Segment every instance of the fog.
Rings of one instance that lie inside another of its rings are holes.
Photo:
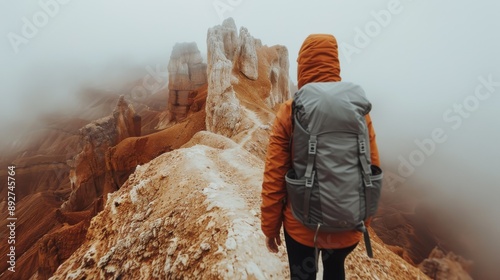
[[[343,79],[361,84],[373,104],[372,114],[383,164],[391,178],[396,178],[395,188],[415,186],[437,190],[431,197],[441,199],[444,208],[452,208],[460,201],[460,206],[471,210],[491,234],[500,232],[500,220],[496,215],[500,210],[500,176],[495,163],[500,154],[499,108],[500,104],[500,17],[500,3],[496,1],[425,1],[397,0],[371,1],[362,5],[351,1],[268,1],[228,0],[164,1],[156,0],[134,1],[128,0],[42,1],[0,1],[0,32],[4,39],[0,41],[0,80],[1,84],[0,125],[4,140],[9,139],[6,128],[34,122],[39,114],[74,105],[74,95],[82,86],[109,87],[147,74],[146,67],[165,69],[173,46],[177,42],[197,42],[202,53],[206,52],[206,33],[208,28],[221,23],[224,18],[233,16],[238,27],[244,26],[266,45],[282,44],[288,47],[292,80],[296,81],[296,57],[302,41],[310,33],[330,33],[335,35],[339,43]],[[51,3],[50,14],[45,23],[39,13],[45,11],[41,3]],[[27,20],[36,28],[23,35]]]

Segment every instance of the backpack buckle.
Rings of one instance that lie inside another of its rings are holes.
[[[312,174],[312,176],[308,178],[306,178],[305,186],[308,188],[312,188],[314,182],[315,172],[315,170]]]
[[[315,155],[317,150],[317,142],[315,141],[309,141],[308,152],[309,155]]]
[[[366,145],[364,140],[360,140],[359,142],[359,146],[360,152],[361,154],[366,153]]]
[[[315,178],[307,178],[306,181],[305,186],[309,188],[312,187],[314,179]]]
[[[371,187],[373,186],[372,183],[370,176],[365,176],[364,182],[366,187]]]

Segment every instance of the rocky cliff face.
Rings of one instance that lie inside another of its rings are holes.
[[[61,204],[69,199],[71,192],[71,185],[69,174],[72,168],[71,164],[76,155],[81,152],[81,136],[80,129],[89,123],[86,117],[109,115],[116,106],[119,97],[92,90],[81,96],[81,102],[73,116],[54,114],[43,116],[32,130],[22,138],[16,141],[5,158],[2,153],[2,166],[16,164],[16,180],[22,182],[16,190],[16,213],[19,218],[16,225],[16,241],[17,269],[15,274],[8,273],[6,263],[0,263],[0,279],[46,279],[51,276],[60,264],[65,260],[83,243],[91,218],[97,214],[102,207],[102,200],[96,199],[87,211],[69,212],[60,210]],[[2,255],[7,254],[7,243],[0,243],[0,251]],[[6,202],[2,199],[0,206],[1,211],[6,213]],[[126,137],[126,131],[120,128],[117,134]],[[0,225],[4,228],[6,222],[1,220]],[[132,126],[128,124],[120,127]],[[7,198],[6,194],[1,196]]]
[[[1,155],[0,164],[5,169],[0,172],[0,181],[7,182],[6,166],[15,164],[17,186],[15,190],[16,198],[16,214],[18,218],[16,222],[16,249],[17,261],[16,266],[23,269],[13,275],[9,275],[7,262],[0,262],[0,279],[29,279],[41,265],[38,261],[38,245],[39,238],[52,231],[59,229],[61,224],[57,218],[56,211],[64,200],[68,198],[70,185],[69,176],[70,166],[66,163],[77,154],[78,130],[85,122],[74,118],[53,115],[42,118],[31,131],[18,140],[9,148],[9,152]],[[1,213],[7,213],[7,187],[1,187],[0,209]],[[10,244],[6,241],[0,243],[0,254],[5,257],[8,252]],[[7,220],[3,219],[0,223],[2,229],[7,228]],[[50,273],[51,275],[61,262],[59,262]],[[77,249],[81,243],[81,242],[71,252]]]
[[[106,165],[105,156],[109,148],[113,147],[127,137],[136,136],[140,136],[141,122],[140,116],[136,115],[134,109],[121,97],[118,102],[112,116],[107,117],[100,119],[85,126],[80,130],[80,142],[81,152],[74,159],[71,165],[73,167],[70,173],[71,189],[72,191],[69,198],[61,207],[64,211],[78,211],[83,210],[90,206],[95,200],[103,194],[103,190],[106,174]]]
[[[197,90],[207,84],[207,65],[203,61],[201,54],[195,42],[191,43],[179,43],[174,46],[170,59],[168,67],[169,75],[169,109],[172,120],[179,121],[186,118],[191,105],[192,105],[194,98],[197,94]]]

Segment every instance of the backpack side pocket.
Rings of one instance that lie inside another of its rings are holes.
[[[286,173],[285,177],[287,192],[287,199],[290,201],[292,212],[295,218],[304,224],[303,217],[303,208],[306,185],[305,187],[306,181],[305,179],[296,179],[296,172],[292,169]]]
[[[380,167],[373,165],[371,166],[372,174],[370,177],[372,185],[370,186],[365,186],[366,203],[367,211],[367,217],[375,215],[378,209],[379,202],[381,194],[382,185],[383,173]]]

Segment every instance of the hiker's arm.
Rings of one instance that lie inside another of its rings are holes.
[[[372,122],[370,115],[366,115],[366,122],[368,127],[370,140],[371,164],[375,165],[380,167],[380,162],[378,149],[376,141],[376,135]]]
[[[283,104],[277,114],[270,137],[265,163],[265,168],[262,189],[261,220],[261,224],[262,230],[267,237],[274,237],[279,236],[280,229],[282,224],[283,216],[283,211],[286,194],[285,175],[290,167],[290,151],[289,144],[291,131],[290,110],[288,105]]]

